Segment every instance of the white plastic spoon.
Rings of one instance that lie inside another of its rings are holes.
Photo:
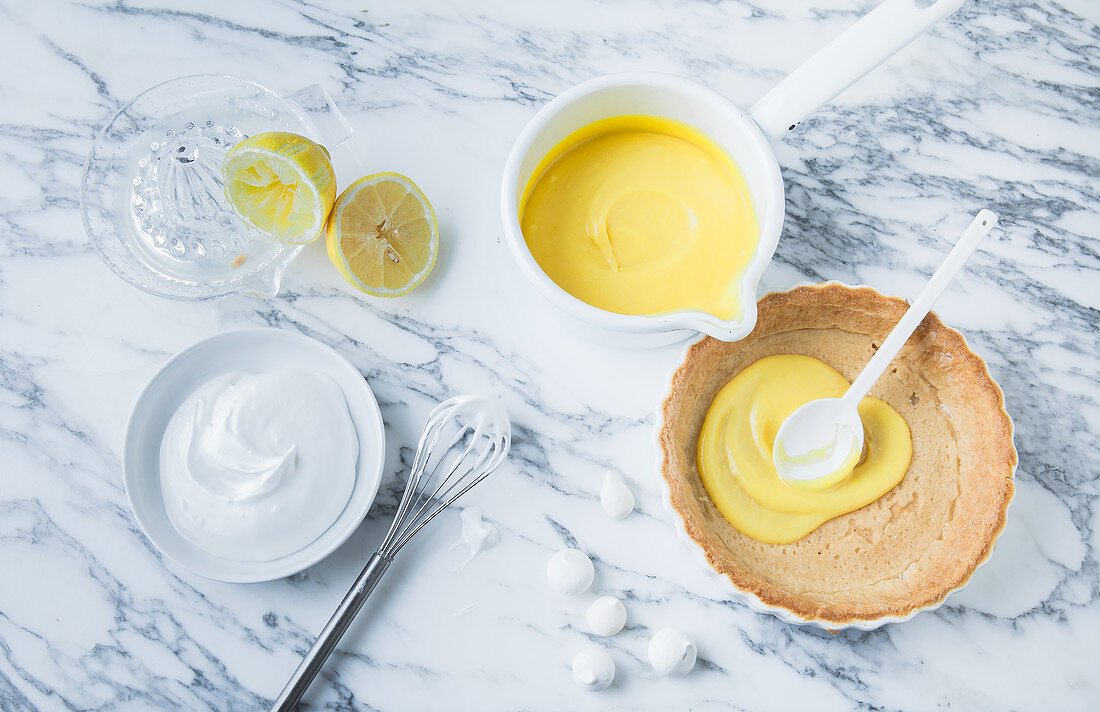
[[[979,212],[945,260],[842,397],[813,400],[800,407],[784,420],[777,433],[773,448],[773,459],[781,478],[788,484],[814,490],[827,488],[845,479],[857,464],[863,449],[864,431],[857,407],[886,369],[976,248],[997,224],[998,217],[988,209]]]

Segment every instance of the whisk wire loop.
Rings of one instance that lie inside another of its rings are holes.
[[[510,446],[510,425],[507,414],[499,401],[479,396],[458,396],[438,405],[430,415],[418,443],[412,466],[393,521],[377,552],[372,556],[272,706],[272,712],[290,712],[296,705],[399,551],[421,528],[501,465]]]
[[[500,413],[494,408],[469,410],[469,402],[453,399],[436,407],[429,416],[427,425],[420,439],[405,489],[392,525],[378,552],[390,560],[426,524],[500,465],[510,445],[510,427],[501,428]]]

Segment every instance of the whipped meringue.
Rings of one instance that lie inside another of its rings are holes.
[[[586,614],[586,619],[589,629],[594,633],[601,636],[613,636],[622,630],[626,622],[627,614],[625,607],[621,600],[613,596],[600,596],[590,606]]]
[[[568,548],[559,551],[552,556],[546,565],[546,574],[551,587],[560,593],[568,595],[574,595],[585,592],[591,585],[594,578],[594,567],[589,557],[578,549]]]
[[[614,519],[620,520],[625,518],[634,510],[635,500],[633,493],[618,474],[609,470],[606,474],[603,482],[600,496],[601,504],[606,514]]]
[[[159,477],[166,515],[174,528],[188,542],[215,556],[236,561],[271,561],[295,553],[319,538],[340,517],[355,488],[359,450],[358,436],[343,392],[337,383],[325,375],[294,369],[277,369],[259,373],[232,371],[211,378],[183,400],[166,425],[160,446]]]
[[[697,650],[695,645],[680,629],[666,628],[657,632],[651,639],[648,646],[648,660],[655,671],[664,675],[685,675],[693,668],[697,658]]]
[[[605,650],[595,647],[591,647],[583,650],[575,656],[572,665],[573,677],[577,684],[591,691],[603,690],[611,684],[615,675],[615,665],[613,659]]]

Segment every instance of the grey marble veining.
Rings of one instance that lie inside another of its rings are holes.
[[[461,569],[457,515],[448,515],[404,553],[308,698],[312,708],[347,710],[469,709],[918,710],[956,709],[1087,710],[1100,707],[1100,510],[1100,387],[1096,382],[1100,340],[1100,13],[1095,2],[972,2],[802,124],[776,147],[786,184],[788,214],[783,237],[760,290],[832,278],[912,297],[976,209],[991,206],[1004,227],[937,307],[989,363],[1015,420],[1020,466],[1008,526],[991,561],[941,609],[871,633],[830,633],[793,627],[739,606],[678,540],[662,505],[654,467],[653,411],[681,351],[619,352],[581,342],[526,286],[501,242],[496,205],[500,172],[512,140],[539,105],[569,86],[601,73],[645,68],[692,77],[746,107],[874,3],[837,0],[780,3],[659,1],[325,3],[314,2],[2,2],[0,13],[0,710],[265,709],[388,525],[421,420],[433,402],[457,391],[495,389],[502,393],[516,424],[516,447],[505,472],[470,498],[501,531],[501,542]],[[354,141],[333,155],[341,185],[369,171],[396,170],[414,177],[438,210],[443,243],[437,272],[414,295],[391,302],[360,297],[348,290],[315,244],[292,265],[279,298],[186,304],[149,297],[118,280],[103,266],[83,235],[78,202],[82,163],[104,118],[141,90],[176,75],[234,73],[287,92],[315,82],[326,86],[356,128]],[[367,522],[335,555],[296,576],[262,585],[205,582],[168,562],[145,539],[130,513],[121,482],[121,443],[128,413],[143,384],[168,357],[201,337],[261,324],[301,332],[335,347],[366,375],[382,406],[388,441],[385,481]],[[583,601],[561,601],[542,584],[544,559],[561,545],[581,545],[597,560],[596,590],[622,596],[630,614],[626,630],[606,642],[620,670],[614,687],[595,696],[571,682],[568,661],[587,640]],[[644,661],[647,636],[664,625],[679,625],[698,640],[701,664],[686,679],[657,679]],[[638,512],[620,524],[599,511],[598,488],[607,468],[621,471],[638,496]]]

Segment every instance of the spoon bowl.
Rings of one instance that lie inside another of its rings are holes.
[[[810,401],[797,409],[782,422],[773,447],[773,459],[782,479],[789,485],[812,490],[826,489],[846,479],[852,472],[861,457],[864,441],[864,427],[858,411],[843,398],[829,398]]]

